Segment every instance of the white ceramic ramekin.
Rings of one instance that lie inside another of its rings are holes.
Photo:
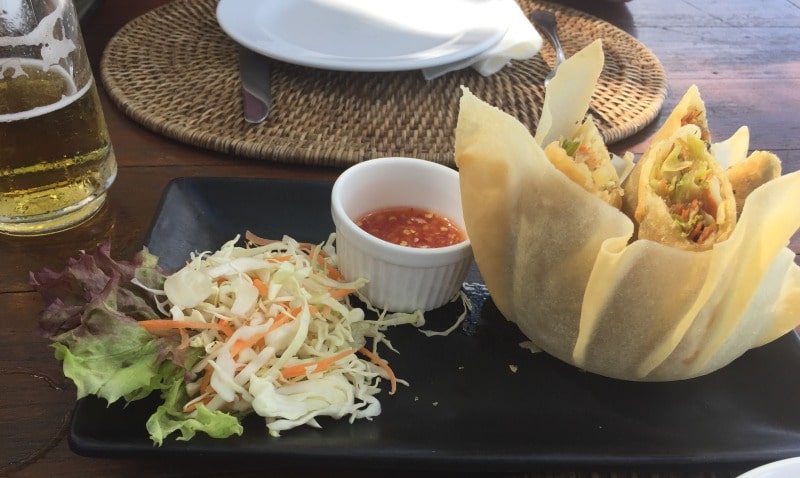
[[[458,172],[443,165],[420,159],[394,157],[368,160],[350,167],[342,173],[333,186],[331,209],[336,231],[336,246],[340,270],[346,279],[366,278],[369,282],[362,291],[374,306],[394,312],[412,312],[416,310],[429,310],[442,306],[453,298],[461,286],[473,258],[469,239],[451,246],[425,249],[400,246],[374,237],[356,225],[354,220],[366,213],[381,208],[406,206],[426,209],[446,217],[466,233],[462,212]]]

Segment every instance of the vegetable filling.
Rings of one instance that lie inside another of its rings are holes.
[[[651,179],[651,186],[664,200],[674,221],[674,226],[680,230],[682,236],[698,244],[702,244],[717,232],[717,212],[720,201],[720,183],[714,176],[709,164],[705,142],[700,138],[690,135],[683,139],[675,140],[669,153],[663,162],[659,171],[655,169]]]

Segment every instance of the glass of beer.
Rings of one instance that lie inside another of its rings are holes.
[[[98,211],[105,201],[106,193],[116,177],[117,167],[96,87],[83,42],[75,9],[72,0],[0,0],[0,233],[15,235],[35,235],[55,232],[80,224]]]

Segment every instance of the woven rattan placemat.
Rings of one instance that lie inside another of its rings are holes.
[[[131,118],[154,131],[184,143],[234,155],[295,164],[345,166],[370,158],[385,156],[413,156],[453,166],[453,146],[461,84],[470,88],[477,96],[511,114],[534,131],[545,93],[542,82],[555,56],[547,41],[535,58],[516,62],[487,78],[468,68],[427,82],[419,71],[372,73],[327,71],[272,61],[273,108],[267,121],[253,126],[243,120],[236,45],[220,28],[214,15],[218,0],[177,0],[138,17],[118,31],[105,49],[101,65],[101,77],[114,103]],[[667,86],[663,68],[652,52],[627,33],[593,16],[557,4],[518,0],[526,14],[539,7],[556,12],[564,49],[570,56],[597,38],[603,38],[605,65],[591,106],[600,119],[598,127],[609,144],[636,133],[656,117],[666,96]]]

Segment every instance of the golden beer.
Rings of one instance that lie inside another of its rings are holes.
[[[104,201],[106,192],[116,177],[117,167],[94,81],[90,81],[77,92],[70,76],[60,67],[51,67],[45,71],[36,60],[18,59],[15,67],[0,68],[0,232],[25,235],[50,232],[72,226],[86,219],[97,211]]]

